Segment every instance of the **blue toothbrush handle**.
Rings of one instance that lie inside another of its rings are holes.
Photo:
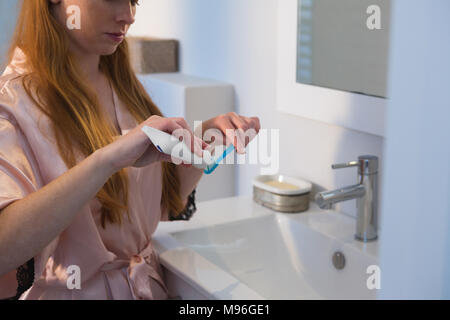
[[[235,148],[233,144],[231,144],[223,153],[222,155],[217,158],[212,166],[208,166],[204,171],[205,174],[210,174],[217,168],[219,164],[228,154],[232,152]]]

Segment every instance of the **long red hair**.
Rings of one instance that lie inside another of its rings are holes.
[[[113,142],[113,137],[118,133],[103,116],[95,93],[82,79],[76,62],[69,50],[69,40],[65,28],[61,26],[51,14],[48,0],[24,0],[22,5],[9,53],[11,61],[15,48],[20,48],[26,56],[30,72],[23,77],[23,84],[27,93],[41,111],[49,117],[61,157],[69,168],[76,166],[75,148],[86,156]],[[152,115],[163,115],[151,99],[131,68],[127,41],[121,43],[113,54],[108,56],[101,56],[100,69],[113,85],[118,97],[126,106],[131,115],[140,123]],[[102,204],[101,220],[104,228],[107,222],[121,224],[125,210],[129,218],[128,205],[128,186],[127,169],[123,169],[111,176],[96,196]],[[180,185],[175,164],[162,161],[162,182],[154,181],[163,184],[161,205],[168,209],[171,216],[177,216],[183,209],[183,203],[180,194]]]

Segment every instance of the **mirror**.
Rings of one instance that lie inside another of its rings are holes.
[[[387,98],[388,61],[390,25],[390,0],[298,0],[297,61],[297,82],[300,83],[329,88],[378,97]]]

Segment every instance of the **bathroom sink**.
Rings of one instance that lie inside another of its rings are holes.
[[[376,290],[369,290],[366,285],[368,277],[367,268],[372,265],[377,265],[377,242],[363,244],[353,239],[354,219],[337,212],[320,210],[313,205],[308,212],[299,214],[281,214],[250,202],[246,207],[253,213],[235,220],[239,213],[232,214],[229,221],[213,221],[211,216],[217,214],[205,211],[196,218],[196,222],[185,231],[183,227],[170,230],[156,238],[161,254],[162,263],[172,270],[178,266],[177,274],[182,278],[185,271],[186,281],[203,288],[203,295],[210,298],[257,299],[376,299]],[[333,264],[333,255],[337,253],[345,258],[345,265],[339,269]],[[241,202],[241,209],[245,208],[245,201],[252,201],[251,197],[229,198],[230,204],[234,200],[234,204]],[[224,290],[220,290],[220,285],[213,289],[208,290],[206,285],[208,281],[212,283],[222,281]],[[214,204],[226,208],[222,202],[227,200],[208,201],[204,210]],[[240,290],[232,292],[239,284]],[[186,226],[191,222],[180,222]]]

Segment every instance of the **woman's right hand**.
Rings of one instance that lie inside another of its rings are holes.
[[[161,161],[174,162],[170,155],[159,152],[145,133],[140,129],[146,125],[170,134],[175,133],[175,135],[183,139],[190,148],[191,151],[201,157],[204,149],[209,146],[202,139],[195,137],[185,120],[182,118],[166,118],[155,115],[150,117],[139,125],[131,130],[126,134],[118,138],[112,143],[102,148],[109,164],[110,164],[115,172],[123,168],[132,166],[137,167],[144,167],[154,162]]]

